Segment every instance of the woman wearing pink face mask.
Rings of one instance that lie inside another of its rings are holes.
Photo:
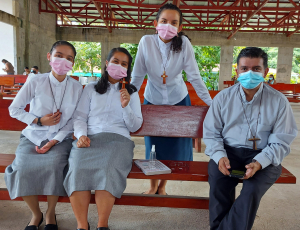
[[[132,75],[132,83],[139,90],[146,75],[148,76],[147,83],[144,95],[145,100],[143,104],[168,105],[181,105],[190,106],[191,103],[187,88],[182,76],[182,70],[186,72],[188,81],[192,84],[197,94],[207,105],[211,104],[212,100],[202,79],[195,58],[194,51],[189,39],[181,32],[182,28],[182,14],[179,8],[172,4],[167,4],[159,8],[154,25],[158,34],[144,36],[140,41]],[[151,146],[154,144],[158,160],[166,160],[193,161],[193,147],[191,138],[145,137],[146,153],[146,159],[149,159],[149,154],[151,150]],[[144,194],[155,194],[166,195],[165,187],[167,181],[150,180],[150,189]]]
[[[127,83],[130,81],[132,57],[126,49],[118,47],[111,50],[107,58],[103,75],[98,82],[94,82],[89,84],[85,87],[74,115],[74,134],[78,141],[74,141],[69,160],[69,170],[65,179],[64,184],[66,190],[69,196],[75,216],[77,220],[77,229],[89,229],[88,218],[88,211],[91,195],[91,190],[95,190],[95,199],[99,217],[97,225],[97,230],[108,230],[108,219],[114,203],[115,197],[120,198],[126,186],[126,179],[131,169],[132,163],[134,144],[130,137],[130,132],[136,132],[141,126],[143,121],[141,111],[140,100],[135,86],[128,84],[122,89],[121,79],[125,79]]]
[[[12,164],[6,168],[5,175],[5,180],[11,199],[22,197],[32,212],[32,218],[24,230],[30,230],[37,229],[43,223],[43,215],[39,206],[38,195],[47,195],[48,207],[45,217],[45,230],[58,230],[55,213],[55,207],[59,196],[65,196],[67,195],[63,186],[63,181],[66,174],[69,154],[72,147],[72,138],[73,126],[72,117],[82,92],[82,84],[66,75],[72,68],[76,54],[76,51],[73,45],[65,41],[57,41],[52,47],[47,56],[52,68],[50,73],[38,74],[28,79],[20,91],[16,96],[9,109],[10,115],[28,125],[22,132],[20,139],[20,143],[16,151],[16,157]],[[24,109],[30,102],[30,111],[26,112]]]

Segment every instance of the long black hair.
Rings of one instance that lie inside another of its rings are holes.
[[[178,36],[173,37],[171,42],[171,50],[175,51],[176,52],[180,52],[182,49],[182,36],[186,36],[191,42],[191,40],[184,32],[180,32],[179,31]],[[163,11],[168,9],[172,10],[176,10],[179,14],[180,15],[179,26],[182,25],[183,20],[183,16],[181,11],[176,5],[169,3],[166,4],[160,8],[156,16],[156,21],[158,22],[159,19],[161,14]]]
[[[127,73],[127,77],[125,79],[126,83],[127,82],[129,83],[124,85],[130,95],[135,92],[137,91],[137,89],[134,85],[130,84],[129,84],[131,76],[131,71],[132,57],[128,51],[124,48],[120,47],[116,48],[113,48],[109,53],[106,59],[109,63],[110,60],[116,52],[121,52],[127,55],[129,60],[128,65]],[[109,86],[109,76],[107,71],[107,67],[105,66],[103,75],[101,77],[98,82],[95,86],[95,90],[100,94],[102,94],[106,93]],[[120,82],[119,84],[119,89],[123,88],[122,87],[122,85]]]

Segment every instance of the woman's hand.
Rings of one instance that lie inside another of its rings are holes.
[[[80,148],[90,147],[90,139],[86,136],[81,136],[78,141],[77,143],[77,147]]]
[[[122,108],[124,108],[129,104],[130,100],[130,96],[126,88],[125,89],[121,89],[120,92],[120,97]]]
[[[52,140],[48,142],[47,142],[43,147],[39,149],[37,145],[36,147],[36,151],[40,154],[43,154],[50,150],[54,145],[58,143],[58,141],[56,140]]]
[[[44,116],[40,119],[43,126],[50,126],[57,125],[60,121],[61,115],[62,113],[58,111],[56,113],[52,114],[48,114]],[[36,118],[33,123],[37,124],[38,118]]]

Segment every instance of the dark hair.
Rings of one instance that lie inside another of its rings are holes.
[[[34,68],[38,70],[38,66],[34,66],[31,68]]]
[[[191,40],[184,32],[180,32],[177,34],[179,35],[172,38],[171,49],[176,52],[178,52],[182,50],[182,36],[186,36],[189,40],[190,42]],[[181,11],[176,5],[169,3],[166,4],[160,8],[156,16],[156,21],[158,22],[159,19],[161,14],[163,11],[168,9],[177,11],[179,13],[180,17],[179,25],[182,25],[183,20],[183,16]]]
[[[132,57],[128,51],[124,48],[119,47],[117,48],[113,48],[109,53],[106,59],[109,62],[113,55],[117,52],[121,52],[127,55],[129,60],[128,65],[127,73],[127,77],[125,78],[126,82],[130,82],[131,75],[131,71]],[[104,69],[104,73],[103,74],[96,85],[95,84],[95,89],[99,94],[103,94],[106,93],[109,86],[108,81],[109,83],[109,76],[107,71],[107,67],[105,65]],[[130,95],[135,92],[137,91],[137,89],[134,85],[130,84],[126,84],[125,86],[128,91],[128,92]],[[123,88],[122,87],[122,85],[120,82],[119,84],[119,89]]]
[[[264,52],[261,48],[255,47],[247,47],[243,49],[242,49],[239,54],[237,58],[237,65],[239,65],[239,62],[240,58],[244,57],[253,58],[262,58],[263,60],[263,64],[265,69],[268,68],[268,57],[267,53]]]
[[[7,63],[8,61],[6,59],[2,59],[2,62]]]
[[[23,68],[26,69],[30,69],[27,67]]]
[[[53,50],[58,46],[64,45],[68,46],[72,48],[74,54],[74,58],[75,58],[77,53],[76,54],[76,50],[74,46],[70,43],[66,41],[62,40],[55,42],[52,46],[52,48],[51,48],[49,53],[52,54]]]

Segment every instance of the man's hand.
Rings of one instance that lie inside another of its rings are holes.
[[[253,177],[253,176],[257,171],[262,169],[262,168],[261,164],[257,161],[255,162],[253,162],[245,166],[246,170],[247,169],[244,177],[242,178],[244,179],[248,179],[252,177]]]
[[[78,141],[77,143],[77,147],[80,148],[90,147],[90,139],[86,136],[81,136]]]
[[[226,157],[224,157],[220,159],[218,165],[220,166],[218,166],[220,171],[225,175],[230,175],[230,172],[227,170],[231,168],[229,159]]]
[[[128,104],[130,101],[130,96],[126,88],[125,89],[121,89],[120,92],[120,97],[122,108],[125,108]]]
[[[48,142],[43,146],[43,147],[39,149],[37,145],[36,147],[36,151],[40,154],[43,154],[50,150],[57,142],[58,144],[58,141],[56,140],[52,140]]]

